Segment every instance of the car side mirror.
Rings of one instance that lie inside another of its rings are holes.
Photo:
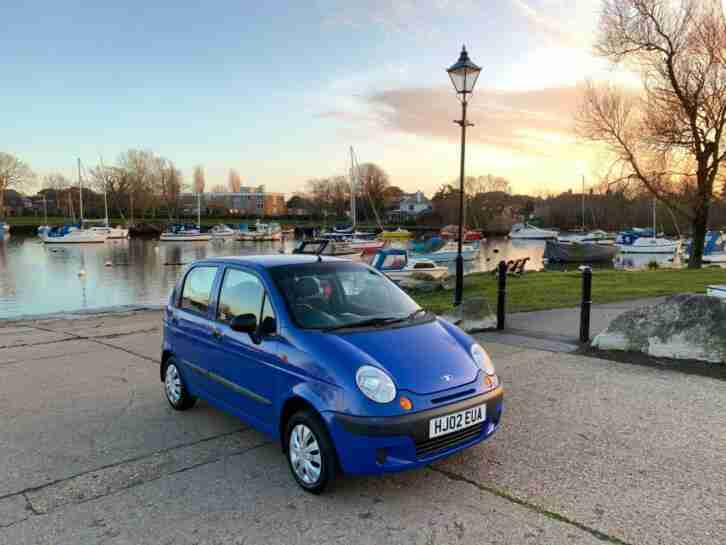
[[[268,316],[262,322],[260,326],[260,330],[259,332],[262,337],[267,336],[274,335],[277,331],[276,319],[274,317]]]
[[[251,334],[251,336],[256,334],[257,330],[257,317],[253,314],[249,313],[240,315],[234,317],[230,323],[230,328],[234,331]]]

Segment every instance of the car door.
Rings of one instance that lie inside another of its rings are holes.
[[[216,391],[224,402],[246,416],[256,427],[268,430],[274,429],[274,396],[279,362],[280,344],[277,333],[276,314],[262,281],[255,273],[241,268],[227,267],[221,282],[216,315],[216,355],[210,365],[217,382]],[[230,324],[233,317],[251,313],[257,318],[258,328],[266,320],[268,333],[253,335],[232,330]]]
[[[210,351],[216,348],[216,340],[213,336],[214,327],[213,320],[213,291],[219,267],[211,265],[198,265],[189,270],[185,276],[177,306],[172,312],[171,321],[173,334],[172,349],[175,356],[181,365],[184,378],[191,382],[192,391],[202,390],[208,395],[211,389],[211,383],[208,376],[209,369],[208,364]]]

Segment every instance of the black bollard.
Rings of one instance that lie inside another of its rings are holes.
[[[583,268],[582,283],[581,321],[580,326],[580,342],[585,343],[589,342],[590,338],[590,315],[591,311],[592,271],[591,267],[587,266]]]
[[[497,329],[502,331],[505,327],[506,294],[506,283],[508,266],[506,262],[502,260],[498,266],[498,290],[497,313]]]

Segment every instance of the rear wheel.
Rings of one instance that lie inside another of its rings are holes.
[[[197,398],[190,394],[185,384],[180,372],[174,359],[170,358],[167,363],[164,374],[164,389],[166,397],[170,405],[176,410],[186,410],[192,408],[196,402]]]
[[[289,466],[293,476],[301,488],[308,492],[315,494],[320,494],[333,483],[337,470],[337,461],[334,447],[323,422],[316,414],[309,410],[304,410],[296,413],[289,419],[286,428],[287,455]]]

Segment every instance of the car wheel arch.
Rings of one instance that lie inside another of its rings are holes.
[[[171,351],[167,350],[162,351],[162,356],[160,366],[160,380],[163,382],[165,378],[165,373],[167,364],[169,360],[173,355]]]
[[[311,402],[300,396],[294,395],[286,400],[282,406],[278,425],[279,427],[279,436],[283,452],[286,452],[287,448],[287,441],[285,435],[286,425],[289,419],[296,413],[302,410],[309,410],[319,415],[319,412]]]

